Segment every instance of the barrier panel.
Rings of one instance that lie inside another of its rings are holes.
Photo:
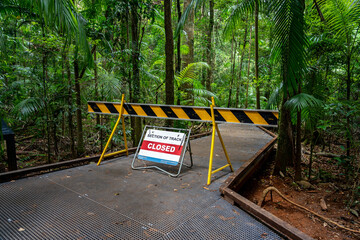
[[[192,155],[189,141],[191,130],[175,128],[151,126],[145,126],[141,139],[131,165],[133,169],[139,170],[144,169],[154,168],[166,173],[172,177],[176,177],[180,174],[181,170],[183,164],[188,167],[191,168],[193,164]],[[179,166],[177,173],[175,174],[168,171],[159,166],[153,165],[140,166],[136,167],[135,162],[136,159],[157,163],[162,165]],[[189,151],[191,164],[190,166],[185,164],[184,163],[184,158],[187,150]]]
[[[100,158],[97,165],[99,165],[104,157],[110,156],[124,152],[128,154],[128,150],[125,131],[124,116],[143,117],[151,118],[168,119],[191,121],[195,121],[212,122],[212,135],[207,184],[211,184],[211,175],[228,167],[233,171],[233,169],[217,124],[220,123],[226,123],[247,124],[271,127],[277,127],[278,123],[278,111],[270,110],[259,110],[232,108],[223,108],[215,107],[214,97],[212,99],[212,103],[210,107],[181,106],[173,105],[144,104],[138,103],[126,103],[124,99],[124,95],[122,95],[121,102],[110,102],[88,101],[88,113],[119,115],[118,119]],[[120,151],[113,153],[105,154],[106,150],[117,127],[121,118],[125,145],[125,150]],[[213,157],[214,153],[215,136],[215,132],[217,132],[220,141],[227,161],[227,164],[217,169],[212,170]]]

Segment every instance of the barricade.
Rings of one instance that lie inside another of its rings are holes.
[[[171,105],[141,104],[142,103],[126,103],[123,94],[120,103],[114,102],[110,102],[88,101],[88,113],[106,114],[119,115],[118,119],[109,138],[100,158],[97,165],[100,165],[103,158],[125,152],[128,156],[128,149],[125,131],[124,116],[143,117],[150,118],[169,119],[191,121],[212,122],[212,136],[209,162],[209,166],[207,184],[210,185],[211,181],[211,175],[228,167],[233,171],[233,169],[224,143],[221,134],[217,125],[219,123],[231,123],[257,125],[271,127],[277,127],[278,123],[278,111],[270,110],[260,110],[229,108],[221,108],[215,107],[214,97],[212,99],[212,103],[210,107],[181,106]],[[122,129],[124,137],[125,150],[107,154],[105,153],[109,144],[120,121],[122,119]],[[227,164],[217,169],[212,170],[215,140],[215,132],[217,132],[220,141],[227,161]]]

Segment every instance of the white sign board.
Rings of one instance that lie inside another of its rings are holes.
[[[138,156],[139,159],[155,162],[176,166],[179,162],[180,158],[185,141],[186,137],[185,133],[165,131],[152,129],[148,129],[143,140]]]

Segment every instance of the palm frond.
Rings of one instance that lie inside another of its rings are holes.
[[[253,12],[253,11],[255,7],[255,2],[259,0],[243,0],[242,2],[236,5],[231,7],[231,13],[230,15],[226,21],[225,27],[223,31],[223,34],[225,38],[229,38],[232,34],[232,33],[240,24],[242,20],[242,18],[245,14]]]
[[[153,24],[149,26],[156,31],[158,33],[162,35],[165,35],[165,32],[164,28],[156,24]]]
[[[12,111],[13,111],[14,115],[20,120],[25,119],[31,116],[44,109],[45,105],[44,103],[44,99],[42,99],[38,97],[30,97],[26,99],[17,104]]]
[[[357,28],[360,22],[360,17],[359,19],[360,11],[360,4],[358,0],[351,1],[335,0],[328,0],[326,1],[322,0],[320,6],[322,10],[328,27],[335,36],[340,42],[348,42],[352,35],[355,28]]]
[[[281,93],[283,90],[283,84],[281,83],[279,87],[278,86],[270,96],[266,108],[267,109],[278,109],[279,104],[280,106],[281,97]]]
[[[180,20],[177,25],[174,35],[174,38],[177,38],[182,30],[189,15],[192,11],[196,12],[200,5],[201,6],[205,0],[192,0],[183,13]]]
[[[209,68],[209,65],[205,62],[195,62],[197,63],[192,63],[190,64],[181,71],[176,77],[177,81],[179,82],[190,81],[196,78],[197,77],[196,72],[198,70],[203,67]]]
[[[273,17],[274,27],[274,46],[272,52],[272,58],[282,62],[282,77],[284,85],[284,94],[289,91],[292,96],[296,92],[298,80],[303,78],[306,65],[306,50],[309,43],[305,34],[304,11],[302,1],[298,0],[291,0],[287,1],[277,0],[270,3],[270,11],[274,13]]]
[[[311,95],[305,93],[301,93],[294,96],[290,99],[284,104],[284,107],[289,109],[293,111],[301,111],[305,109],[319,107],[323,105],[323,102],[320,100],[316,98]]]

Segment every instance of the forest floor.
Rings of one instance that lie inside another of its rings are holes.
[[[327,157],[315,156],[313,164],[313,171],[315,176],[312,176],[311,185],[308,189],[302,189],[299,184],[295,183],[291,175],[292,169],[289,169],[290,174],[283,176],[271,176],[274,165],[274,161],[269,162],[264,166],[262,171],[252,178],[246,186],[240,193],[245,197],[256,204],[260,202],[264,191],[267,187],[272,186],[276,188],[288,199],[344,226],[359,231],[360,229],[360,218],[356,216],[347,209],[347,202],[350,197],[351,192],[347,185],[343,168],[336,164],[336,160]],[[264,209],[290,224],[315,239],[360,239],[360,234],[352,233],[334,226],[306,211],[299,208],[294,205],[289,203],[282,198],[274,191],[272,194],[268,193],[262,206]],[[327,206],[327,210],[322,210],[320,203],[321,198],[324,200]],[[320,152],[322,149],[315,148],[315,152]],[[308,159],[309,155],[304,155],[304,159]],[[304,163],[303,179],[306,166]],[[304,151],[310,151],[305,146]],[[358,205],[355,214],[359,212]]]

